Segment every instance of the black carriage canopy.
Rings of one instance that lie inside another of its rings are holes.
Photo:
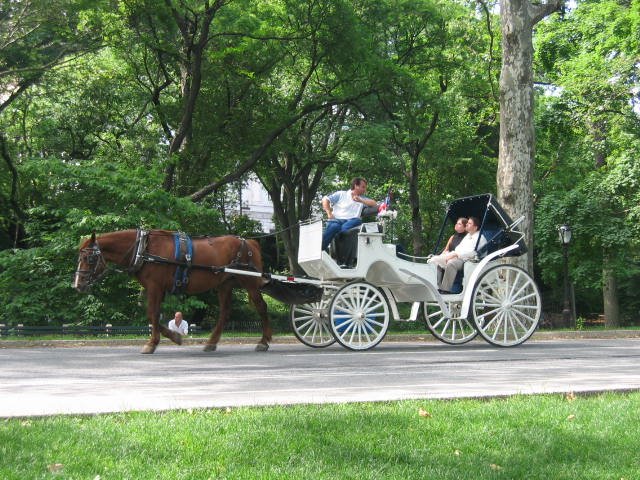
[[[521,232],[508,228],[514,223],[492,194],[483,194],[461,198],[453,201],[449,206],[433,253],[437,253],[444,236],[448,239],[449,229],[445,232],[450,222],[455,223],[458,218],[463,217],[476,216],[481,222],[480,233],[487,239],[487,243],[479,253],[482,256],[497,250],[517,243],[519,247],[509,252],[504,256],[519,256],[527,252],[527,248]]]

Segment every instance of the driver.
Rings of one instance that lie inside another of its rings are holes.
[[[326,250],[334,237],[341,232],[345,232],[354,227],[359,226],[362,222],[361,213],[364,206],[368,206],[375,207],[378,203],[374,200],[364,196],[367,188],[367,182],[364,178],[356,177],[351,182],[351,190],[337,191],[322,198],[322,208],[327,213],[328,220],[322,241],[322,249]]]

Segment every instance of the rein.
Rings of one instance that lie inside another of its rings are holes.
[[[132,274],[137,272],[146,263],[151,263],[173,265],[180,267],[187,267],[191,269],[196,269],[212,271],[214,273],[220,273],[230,266],[239,267],[247,267],[251,269],[256,269],[250,264],[243,264],[235,260],[230,264],[225,266],[215,266],[193,263],[188,259],[183,261],[175,260],[146,252],[148,240],[149,231],[138,229],[136,241],[123,256],[123,259],[128,254],[135,249],[136,253],[131,262],[130,266],[125,270],[113,268],[113,270]],[[238,253],[239,258],[244,245],[245,249],[247,244],[243,243]],[[251,250],[247,253],[251,257]]]
[[[239,263],[235,261],[225,266],[217,266],[205,265],[194,263],[189,263],[185,261],[178,261],[147,253],[144,253],[141,257],[144,262],[174,265],[182,267],[188,267],[192,269],[208,270],[214,273],[218,273],[223,272],[226,268],[233,267],[235,268],[240,267],[246,267],[255,270],[251,264],[247,264]]]

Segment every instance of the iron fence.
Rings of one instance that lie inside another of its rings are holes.
[[[0,338],[4,337],[15,336],[22,337],[47,335],[94,336],[142,335],[151,335],[151,325],[144,326],[120,326],[108,324],[100,326],[68,325],[58,325],[34,326],[21,324],[13,325],[0,324]],[[197,325],[189,325],[189,334],[196,334],[203,330]]]

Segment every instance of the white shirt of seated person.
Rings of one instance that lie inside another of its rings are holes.
[[[484,237],[480,237],[479,226],[475,225],[473,220],[469,219],[465,228],[467,233],[460,242],[453,252],[448,252],[432,257],[429,261],[429,263],[435,263],[444,268],[448,262],[457,258],[463,261],[466,261],[475,257],[477,253],[476,244],[479,250],[486,244],[486,240]],[[479,237],[480,239],[478,244]]]
[[[364,204],[358,195],[357,197],[357,202],[354,198],[354,194],[350,189],[345,191],[338,191],[325,197],[329,200],[332,207],[332,217],[336,219],[345,220],[359,217],[362,211]],[[362,197],[362,199],[367,199],[366,197]]]
[[[178,333],[182,335],[187,335],[189,326],[187,321],[183,320],[182,312],[176,312],[175,317],[168,324],[169,329]]]

